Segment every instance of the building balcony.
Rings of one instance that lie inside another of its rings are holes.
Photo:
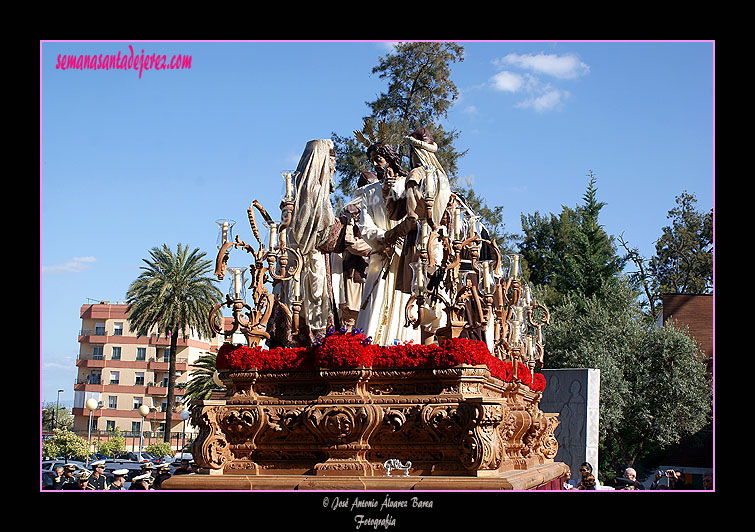
[[[107,366],[107,361],[103,359],[82,358],[78,358],[76,362],[76,367],[95,368],[103,368]]]
[[[143,418],[137,409],[124,409],[100,408],[92,411],[93,420],[98,420],[101,418],[109,419],[118,418],[132,418],[136,420]],[[164,421],[166,417],[165,411],[152,411],[146,416],[146,420],[151,421]],[[84,416],[89,417],[90,411],[85,408],[82,407],[78,408],[73,408],[71,411],[74,416]],[[179,416],[175,412],[172,416],[174,422]]]
[[[77,358],[76,363],[76,367],[89,368],[118,368],[147,369],[155,371],[169,371],[169,362],[159,359],[153,357],[148,360],[133,360],[94,358],[90,355],[89,356],[80,354]],[[176,359],[176,371],[184,372],[188,371],[188,358],[182,357]]]
[[[149,383],[147,387],[147,395],[162,396],[167,396],[167,384],[157,383]],[[185,389],[186,383],[179,383],[177,382],[174,389],[174,396],[183,396],[185,393]]]
[[[118,383],[94,383],[81,380],[74,383],[74,391],[81,391],[96,392],[118,394],[125,394],[159,396],[167,396],[167,385],[152,383],[146,385],[129,385]],[[174,391],[175,396],[183,396],[185,393],[186,382],[177,382]]]
[[[147,368],[151,370],[160,371],[169,371],[169,367],[170,365],[168,361],[164,361],[164,359],[149,358]],[[176,358],[176,371],[188,371],[188,358]]]

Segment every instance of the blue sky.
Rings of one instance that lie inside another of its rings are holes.
[[[307,141],[358,130],[371,102],[388,86],[370,71],[391,48],[387,42],[118,42],[42,42],[40,53],[40,172],[41,402],[53,402],[62,387],[61,401],[72,402],[81,305],[93,300],[123,301],[129,285],[140,273],[141,261],[153,246],[185,244],[203,250],[214,261],[218,218],[235,218],[241,239],[252,240],[245,212],[255,198],[277,217],[283,170],[294,169]],[[649,258],[676,196],[686,190],[697,197],[699,211],[714,207],[714,42],[464,42],[465,60],[452,66],[452,78],[460,92],[443,127],[460,130],[457,149],[469,151],[459,162],[459,175],[492,205],[503,205],[506,230],[520,232],[520,214],[560,212],[581,202],[591,169],[597,179],[598,200],[606,203],[599,218],[609,235],[621,235]],[[191,55],[191,68],[173,70],[80,70],[55,68],[61,56],[128,54],[136,55]],[[239,250],[228,264],[246,266],[249,261]]]

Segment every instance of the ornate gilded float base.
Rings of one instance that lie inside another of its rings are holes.
[[[558,423],[557,414],[545,414],[538,408],[541,394],[518,382],[505,382],[491,376],[487,367],[462,365],[444,369],[381,369],[363,368],[330,370],[265,372],[249,371],[220,373],[229,390],[224,400],[205,401],[201,408],[193,409],[192,422],[201,429],[192,449],[196,464],[207,473],[250,476],[283,475],[368,477],[386,476],[384,462],[391,459],[411,463],[410,476],[434,477],[439,476],[499,477],[505,472],[527,470],[552,462],[559,447],[553,432]]]
[[[321,491],[325,490],[342,491],[441,491],[448,490],[455,491],[514,490],[519,491],[539,489],[556,490],[562,489],[562,479],[569,469],[565,463],[553,462],[523,470],[512,470],[490,477],[448,476],[346,476],[278,475],[176,475],[163,482],[162,489],[176,491],[251,491],[255,490],[268,491],[303,491],[310,490]]]

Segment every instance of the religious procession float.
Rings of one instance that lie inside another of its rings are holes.
[[[537,370],[544,365],[544,329],[551,319],[547,308],[536,300],[530,287],[522,282],[520,256],[502,254],[477,215],[452,188],[436,155],[437,147],[425,127],[405,137],[411,169],[404,169],[395,147],[380,142],[364,143],[375,172],[363,172],[352,200],[336,214],[329,195],[334,191],[335,153],[330,139],[309,141],[295,171],[282,172],[285,186],[277,222],[256,199],[246,212],[255,244],[233,237],[233,221],[218,220],[220,234],[215,274],[219,280],[230,278],[230,291],[208,316],[214,331],[226,339],[217,353],[216,376],[225,388],[225,397],[207,400],[192,410],[192,423],[201,430],[193,445],[194,461],[205,475],[174,477],[171,489],[196,489],[201,476],[201,489],[328,489],[530,489],[556,486],[569,468],[553,461],[559,447],[554,435],[559,415],[541,412],[539,402],[547,382]],[[247,269],[227,266],[232,250],[249,252],[252,261]],[[260,215],[269,237],[263,243],[255,211]],[[230,310],[231,317],[221,318],[223,306]]]

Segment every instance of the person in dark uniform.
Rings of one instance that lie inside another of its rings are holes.
[[[63,486],[62,490],[88,490],[87,486],[90,476],[90,472],[86,470],[80,470],[76,475],[76,482],[68,482]]]
[[[93,469],[93,473],[91,475],[88,482],[87,489],[92,490],[107,490],[108,488],[104,472],[105,470],[105,460],[99,460],[101,461],[92,462],[91,465]]]
[[[130,486],[129,490],[150,490],[153,478],[150,472],[147,472],[140,475],[133,477],[131,486]]]
[[[72,464],[66,464],[63,468],[62,474],[54,479],[54,490],[62,490],[66,484],[76,484],[76,478],[74,477],[74,473],[76,470],[76,466]]]
[[[109,485],[108,490],[115,491],[124,490],[125,478],[128,473],[128,469],[121,469],[113,471],[113,482]]]
[[[174,471],[174,474],[177,475],[188,474],[192,473],[192,471],[189,460],[187,459],[182,459],[181,462],[181,466]]]
[[[160,465],[155,468],[156,472],[153,485],[155,490],[161,490],[161,483],[172,476],[169,471],[170,467],[170,463],[165,463]]]

